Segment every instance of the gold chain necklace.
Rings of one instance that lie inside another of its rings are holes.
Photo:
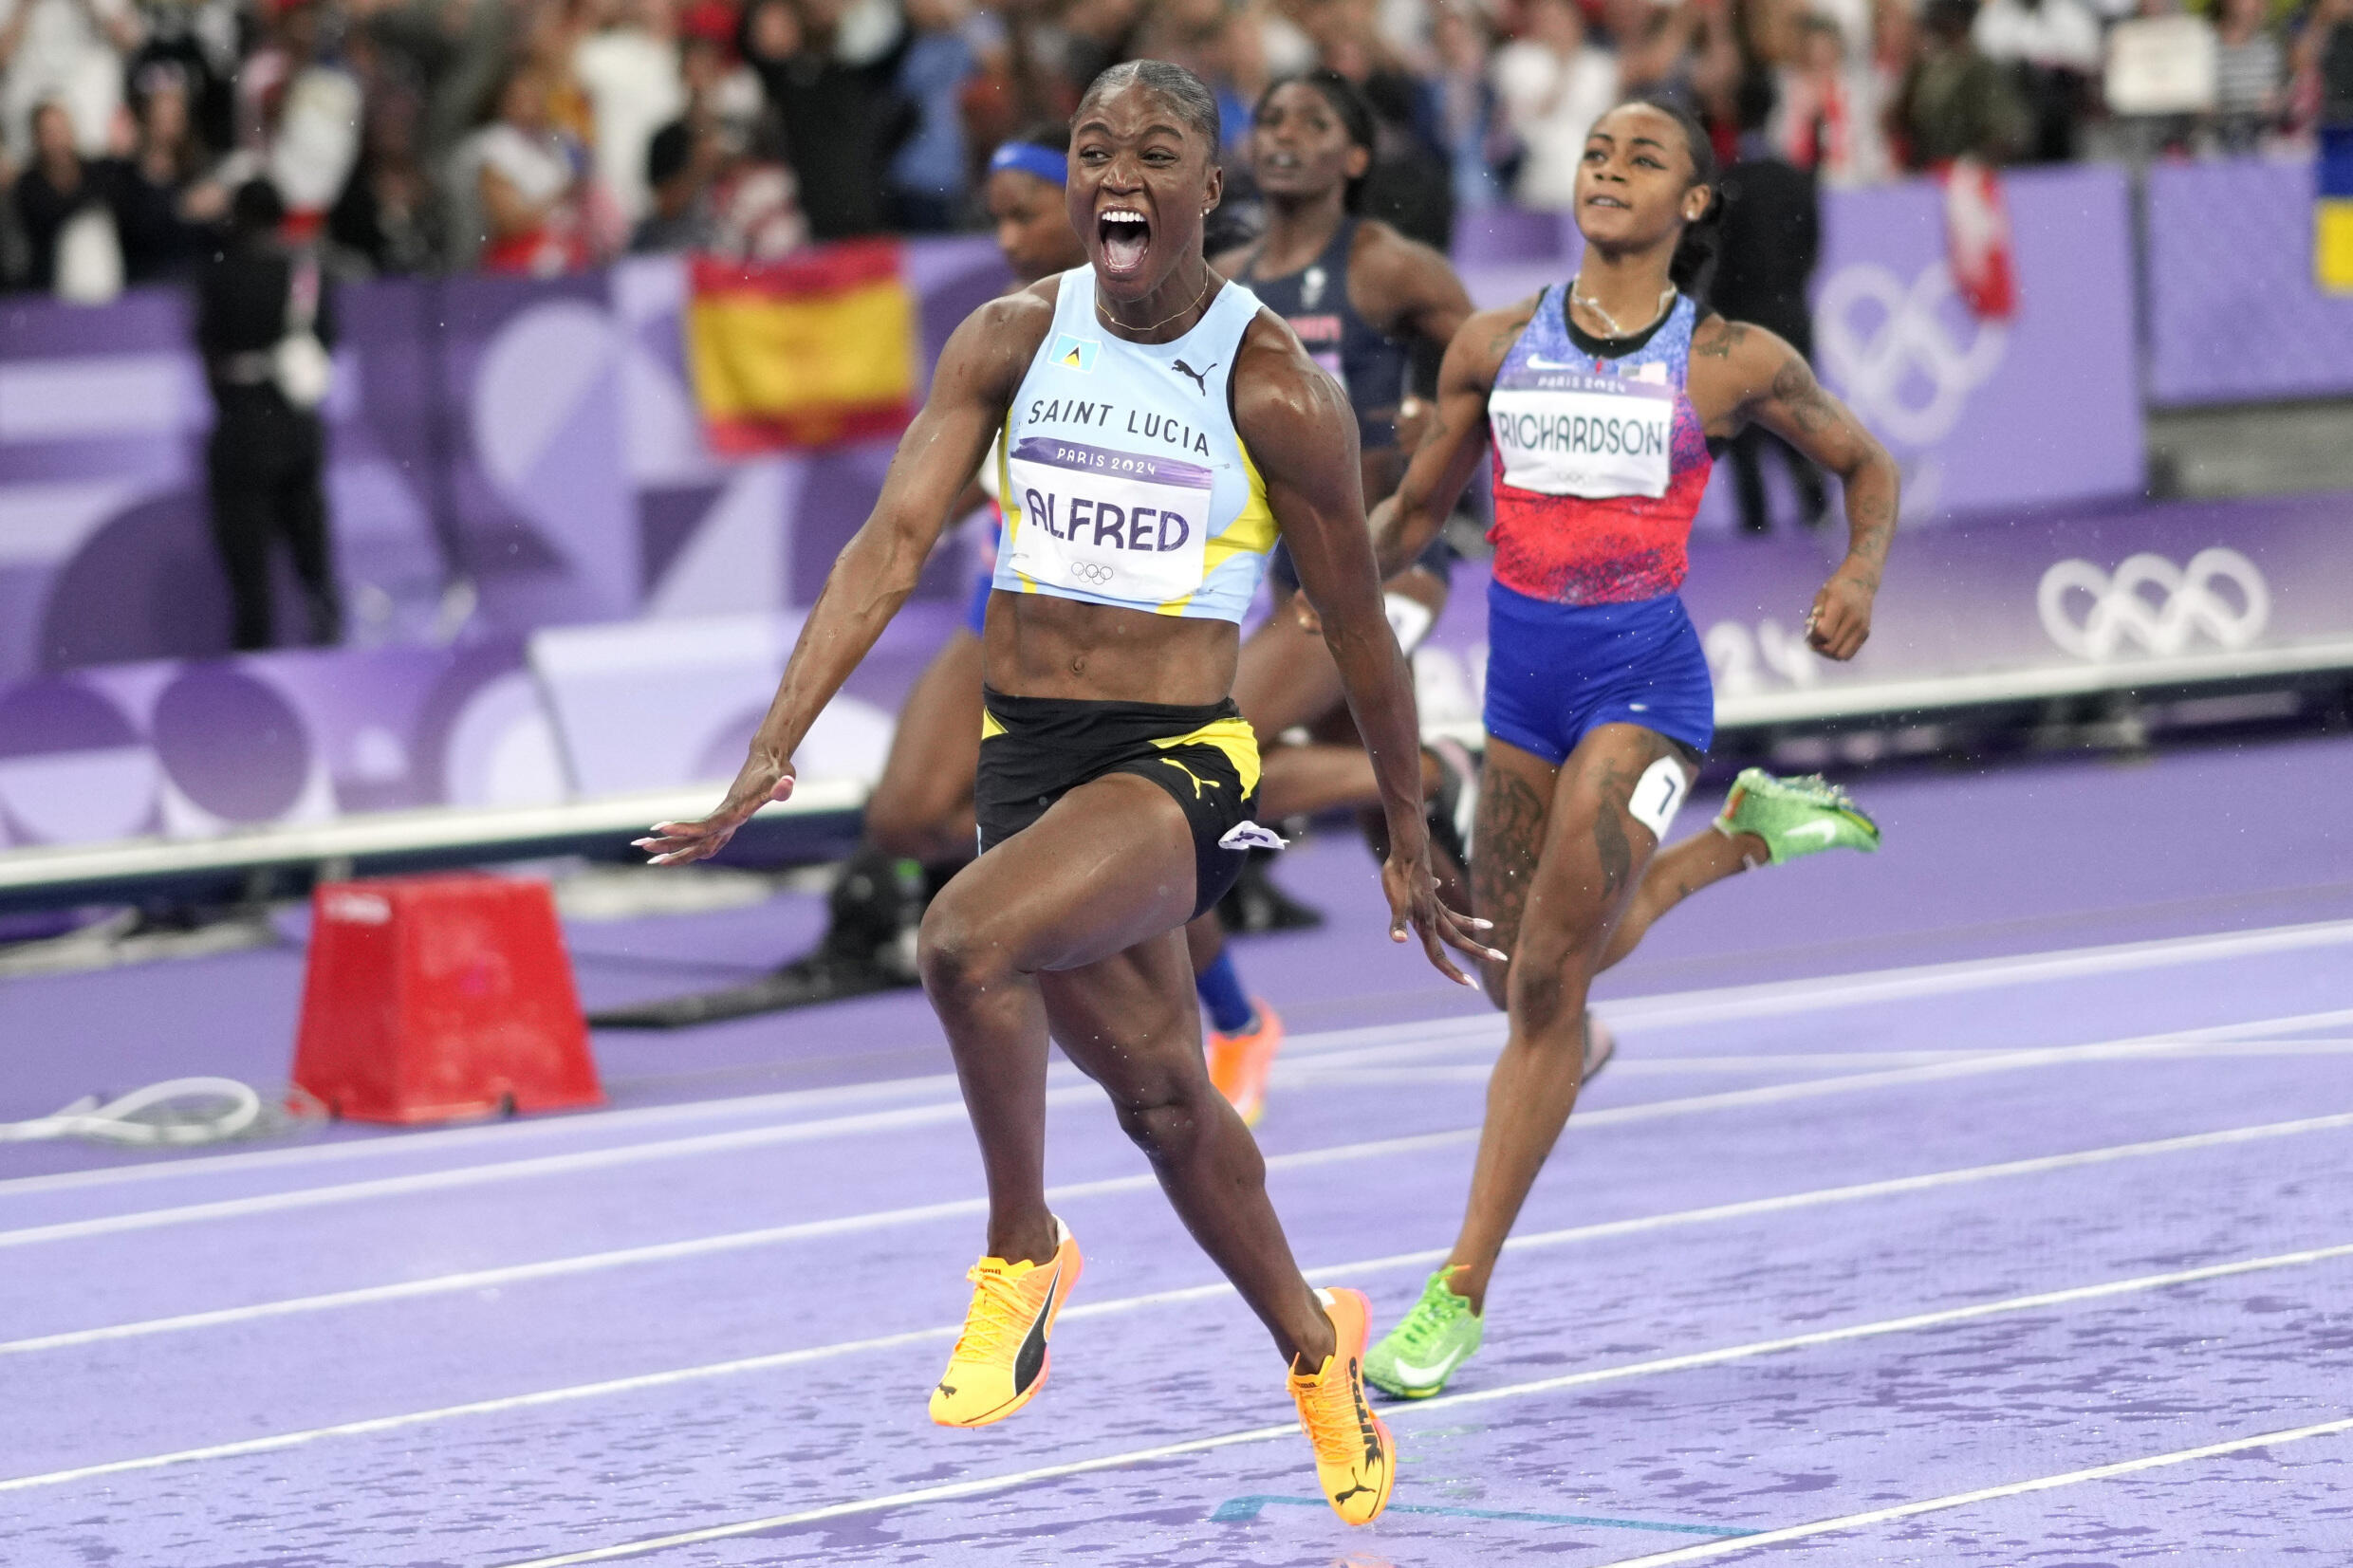
[[[1607,325],[1612,340],[1634,335],[1619,325],[1614,317],[1596,300],[1581,292],[1582,271],[1572,278],[1569,289],[1572,304],[1584,307]],[[1677,290],[1671,286],[1661,291],[1654,317],[1634,331],[1644,330],[1660,319],[1670,306]]]
[[[1113,318],[1105,311],[1099,291],[1094,304],[1099,317],[1105,325],[1121,332],[1142,334],[1157,330],[1198,307],[1221,280],[1212,269],[1207,274],[1204,288],[1195,300],[1162,321],[1139,327],[1130,326]]]

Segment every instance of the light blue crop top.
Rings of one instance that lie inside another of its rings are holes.
[[[1228,382],[1244,334],[1260,306],[1248,289],[1228,281],[1192,331],[1166,344],[1138,344],[1114,336],[1098,318],[1093,269],[1082,267],[1060,275],[1055,319],[1009,411],[998,462],[1005,531],[992,585],[999,591],[1041,594],[1162,615],[1240,621],[1254,595],[1278,534],[1260,476],[1234,429]]]

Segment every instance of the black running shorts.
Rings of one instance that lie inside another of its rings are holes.
[[[987,690],[975,794],[980,850],[983,854],[1029,826],[1068,790],[1112,773],[1132,773],[1163,787],[1184,813],[1193,833],[1196,874],[1195,915],[1212,907],[1233,885],[1251,844],[1279,842],[1252,822],[1260,767],[1255,737],[1232,701],[1193,706],[1011,696]]]

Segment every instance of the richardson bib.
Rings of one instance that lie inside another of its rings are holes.
[[[1663,497],[1673,477],[1672,435],[1677,405],[1677,390],[1661,376],[1601,374],[1578,365],[1549,365],[1533,356],[1499,380],[1489,399],[1491,426],[1507,485],[1539,494],[1588,498]],[[1638,370],[1664,372],[1664,365],[1645,364]]]
[[[1209,531],[1214,475],[1208,467],[1178,459],[1034,435],[1021,438],[1009,453],[1006,471],[1024,518],[1005,564],[1032,581],[1125,600],[1159,602],[1182,599],[1202,584]]]

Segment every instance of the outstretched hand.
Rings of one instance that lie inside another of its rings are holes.
[[[1814,651],[1833,660],[1843,661],[1853,658],[1870,636],[1875,592],[1868,584],[1843,573],[1832,578],[1818,594],[1804,624],[1808,644]]]
[[[1393,853],[1382,864],[1382,887],[1391,908],[1391,938],[1399,944],[1408,940],[1408,929],[1417,935],[1432,966],[1455,983],[1477,989],[1477,982],[1454,965],[1443,949],[1448,946],[1469,955],[1501,964],[1507,961],[1506,953],[1488,946],[1481,933],[1492,930],[1492,922],[1455,913],[1437,896],[1437,882],[1430,868],[1426,845],[1409,858]]]
[[[682,864],[712,857],[724,847],[739,827],[765,804],[788,799],[796,782],[792,764],[755,757],[747,760],[718,809],[697,821],[654,823],[650,836],[634,840],[632,846],[648,851],[651,865]]]

